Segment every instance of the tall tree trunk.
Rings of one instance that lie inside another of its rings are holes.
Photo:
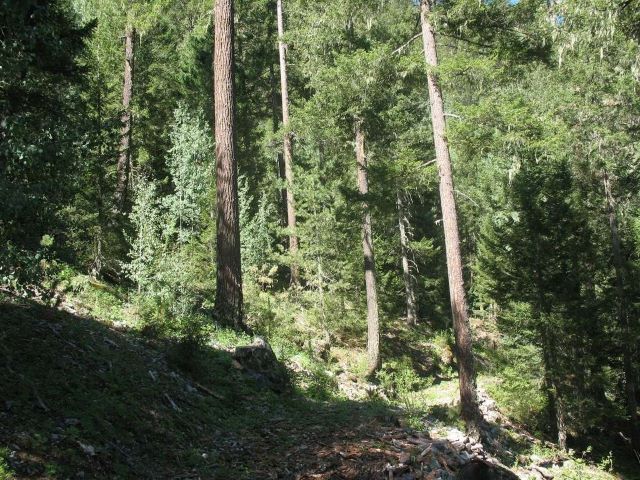
[[[363,202],[363,219],[362,232],[365,278],[368,335],[367,339],[368,363],[368,376],[373,375],[381,366],[379,320],[374,251],[372,236],[372,222],[368,202],[366,198]],[[369,192],[367,162],[365,153],[363,123],[361,119],[356,119],[355,124],[355,143],[357,166],[357,180],[359,193],[365,197]]]
[[[613,258],[616,277],[616,287],[618,299],[618,308],[617,315],[620,328],[624,336],[623,341],[623,365],[625,381],[625,392],[633,449],[640,453],[640,427],[638,423],[637,386],[633,363],[634,335],[627,309],[625,294],[625,270],[618,227],[618,222],[616,210],[616,202],[612,192],[610,178],[605,170],[603,177],[604,189],[611,237]]]
[[[399,231],[400,235],[401,251],[403,274],[403,279],[405,287],[407,310],[407,315],[406,320],[409,325],[417,325],[417,313],[415,293],[415,279],[411,273],[409,258],[410,249],[409,246],[409,224],[405,209],[403,192],[398,191],[397,196],[397,206],[399,218]]]
[[[280,102],[278,98],[275,76],[275,69],[273,64],[270,64],[270,80],[272,107],[272,127],[274,135],[278,132],[280,122],[279,117]],[[279,190],[279,222],[281,227],[285,227],[287,224],[287,200],[286,198],[287,190],[285,186]],[[284,159],[282,153],[278,151],[276,158],[276,165],[278,177],[283,185],[286,185],[286,178],[284,164]]]
[[[425,58],[428,68],[428,83],[436,158],[439,171],[441,206],[442,211],[449,286],[458,366],[461,403],[461,415],[469,427],[473,427],[480,417],[477,401],[474,361],[463,274],[457,215],[450,155],[445,131],[446,127],[442,94],[434,70],[438,64],[435,34],[429,18],[430,12],[429,0],[421,0],[421,19]]]
[[[121,131],[120,148],[117,166],[116,205],[120,212],[124,211],[126,200],[127,202],[129,180],[131,165],[132,121],[131,103],[133,94],[134,56],[135,29],[130,25],[126,28],[125,35],[125,47],[124,80],[122,103],[123,111],[121,119]]]
[[[213,65],[216,166],[217,212],[217,275],[216,310],[221,321],[237,328],[244,328],[239,220],[238,195],[238,182],[235,137],[234,53],[233,49],[234,27],[233,0],[215,0],[214,23],[215,27]]]
[[[289,231],[289,252],[292,256],[291,273],[291,283],[295,285],[299,284],[299,271],[296,257],[298,250],[298,239],[295,232],[296,226],[296,213],[294,197],[292,189],[293,183],[292,133],[289,131],[290,125],[287,70],[286,63],[286,55],[287,45],[283,42],[284,30],[284,26],[282,0],[277,0],[277,16],[279,57],[280,67],[282,111],[282,116],[284,132],[283,148],[286,186],[287,224]]]
[[[103,134],[103,102],[102,97],[103,87],[99,73],[96,82],[97,83],[96,94],[97,92],[96,105],[96,112],[97,116],[95,123],[95,127],[97,134],[98,145],[97,158],[94,168],[94,175],[96,191],[97,229],[97,233],[94,237],[94,257],[91,268],[91,275],[95,278],[100,278],[102,274],[103,264],[103,250],[104,230],[103,226],[107,224],[106,211],[104,207],[104,199],[103,195],[106,190],[104,180],[104,173],[103,150],[104,141]]]

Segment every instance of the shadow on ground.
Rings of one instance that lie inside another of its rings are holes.
[[[323,474],[325,478],[377,478],[386,457],[384,451],[375,452],[376,436],[394,420],[381,404],[348,402],[317,402],[295,393],[278,395],[264,389],[232,367],[230,354],[207,347],[198,353],[197,368],[188,373],[170,362],[166,343],[152,345],[133,333],[114,330],[95,320],[48,308],[34,302],[5,297],[0,301],[0,364],[4,372],[0,377],[0,478],[181,478],[322,478],[309,475]],[[366,453],[357,453],[348,445],[372,444]],[[380,457],[372,462],[371,455]]]

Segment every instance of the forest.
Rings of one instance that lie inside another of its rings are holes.
[[[0,479],[251,479],[640,480],[640,0],[0,0]]]

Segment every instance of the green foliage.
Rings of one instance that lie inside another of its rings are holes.
[[[637,321],[626,327],[619,317],[621,299],[631,321],[640,315],[639,97],[640,37],[634,5],[601,0],[507,1],[447,0],[433,3],[440,64],[434,71],[443,90],[469,303],[476,337],[481,381],[509,417],[548,436],[553,433],[552,402],[563,402],[570,441],[625,421],[623,346],[640,344]],[[300,363],[298,385],[304,394],[324,401],[338,397],[336,372],[344,370],[361,381],[366,365],[366,302],[361,241],[362,203],[366,202],[372,216],[384,358],[378,380],[393,402],[404,405],[418,426],[426,411],[450,423],[455,421],[456,370],[442,226],[424,54],[419,35],[419,1],[284,1],[294,178],[299,249],[295,259],[288,252],[279,160],[283,153],[274,1],[235,1],[236,107],[242,261],[247,325],[270,341],[280,360]],[[204,353],[211,344],[228,348],[251,341],[248,336],[213,325],[216,233],[211,78],[211,0],[57,0],[48,2],[5,0],[0,4],[0,20],[5,26],[0,49],[0,286],[23,295],[62,301],[62,293],[108,323],[131,326],[167,343],[169,363],[200,377],[229,374],[228,359]],[[123,31],[136,27],[130,203],[123,214],[114,207],[115,174],[122,123]],[[403,198],[420,325],[412,330],[398,324],[406,309],[396,199]],[[357,192],[353,126],[363,121],[370,191],[364,198]],[[615,265],[603,181],[609,178],[623,265]],[[570,479],[591,475],[581,459],[563,474]],[[300,267],[301,285],[289,285],[289,270],[293,262]],[[194,449],[181,453],[188,468],[200,462]],[[623,271],[624,285],[618,287],[616,270]],[[126,476],[126,463],[113,467]]]
[[[83,90],[83,72],[79,59],[84,50],[85,41],[92,31],[93,25],[80,26],[75,23],[72,11],[64,0],[48,2],[43,6],[38,1],[3,1],[0,11],[0,20],[3,25],[12,25],[11,30],[4,34],[0,52],[2,75],[0,82],[0,201],[5,206],[0,214],[0,243],[3,247],[10,242],[24,257],[29,250],[35,256],[43,235],[54,235],[60,242],[69,223],[63,211],[75,194],[75,181],[66,177],[66,171],[86,172],[86,165],[82,160],[86,144],[92,136],[89,124],[83,116],[83,106],[74,100]],[[58,251],[64,251],[63,245],[58,244]]]
[[[47,272],[50,268],[50,254],[45,247],[34,252],[29,250],[22,249],[16,246],[12,242],[8,242],[0,252],[0,282],[16,291],[20,291],[24,294],[28,293],[29,288],[44,283],[47,277]]]
[[[202,120],[189,115],[181,106],[176,110],[172,139],[173,147],[170,151],[167,163],[172,179],[171,192],[162,196],[157,185],[152,182],[139,181],[136,191],[135,201],[130,218],[136,236],[131,241],[130,261],[123,266],[137,289],[137,303],[142,317],[152,330],[197,342],[207,321],[204,310],[211,295],[211,288],[206,284],[211,280],[201,263],[208,254],[209,220],[206,209],[210,193],[208,189],[212,174],[208,157],[211,150],[209,134]]]
[[[482,383],[491,397],[497,402],[501,412],[520,424],[529,426],[535,429],[541,428],[545,421],[544,414],[547,407],[547,400],[540,385],[540,380],[544,374],[540,350],[527,343],[521,344],[505,342],[499,346],[499,350],[489,352],[491,363],[490,378],[483,379]]]
[[[409,358],[404,357],[399,359],[386,362],[381,370],[377,373],[376,377],[389,397],[393,399],[398,400],[402,403],[408,403],[409,395],[412,392],[429,387],[434,380],[421,377],[415,371]]]
[[[600,464],[595,467],[583,458],[576,458],[568,462],[565,462],[558,478],[562,480],[580,480],[586,478],[597,480],[609,480],[615,477],[612,470],[613,462],[611,455],[603,459]],[[591,452],[589,447],[587,453]]]
[[[271,286],[278,266],[272,257],[276,222],[274,221],[275,211],[266,194],[263,193],[254,209],[255,199],[250,193],[249,185],[245,176],[239,178],[239,212],[241,232],[241,253],[243,274],[248,276],[249,282],[255,282],[265,287]]]
[[[8,449],[4,448],[0,448],[0,480],[12,480],[14,477],[7,462],[7,460],[9,453]]]

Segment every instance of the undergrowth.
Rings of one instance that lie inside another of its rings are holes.
[[[339,424],[352,422],[354,413],[390,418],[386,410],[401,411],[404,426],[419,430],[465,428],[460,420],[452,334],[443,330],[434,330],[423,324],[411,329],[401,322],[387,322],[384,327],[384,365],[372,387],[365,381],[366,351],[351,326],[340,330],[340,334],[328,338],[326,325],[314,313],[305,311],[289,297],[276,302],[263,295],[248,318],[256,333],[266,336],[278,358],[289,367],[295,392],[285,398],[265,389],[233,367],[230,352],[235,346],[251,344],[252,336],[217,326],[203,312],[184,316],[183,330],[163,328],[158,320],[162,309],[146,311],[134,295],[65,269],[49,287],[55,292],[45,301],[76,313],[63,313],[32,302],[7,296],[1,298],[3,362],[10,366],[12,375],[0,381],[3,391],[11,392],[4,430],[0,426],[0,439],[7,446],[11,441],[32,456],[22,458],[21,469],[32,464],[33,472],[55,479],[89,468],[94,478],[127,478],[133,472],[143,472],[150,468],[172,475],[192,470],[204,475],[223,472],[228,468],[214,439],[257,429],[270,417],[283,416],[302,425],[323,414]],[[539,427],[546,403],[538,382],[541,366],[538,352],[501,339],[500,347],[482,340],[477,343],[481,386],[495,399],[501,411],[517,423],[541,434]],[[571,480],[584,478],[607,479],[617,463],[611,456],[596,457],[589,451],[576,456],[557,472],[557,478]],[[9,449],[0,450],[0,480],[14,478]],[[554,457],[557,453],[534,447],[518,447],[524,456]],[[15,432],[27,432],[24,439]]]

